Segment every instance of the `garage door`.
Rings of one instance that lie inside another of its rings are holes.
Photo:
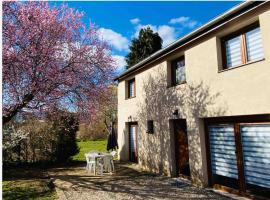
[[[217,123],[215,124],[208,124],[208,133],[209,147],[211,170],[212,184],[223,185],[232,188],[238,189],[243,192],[260,194],[262,196],[270,197],[270,123],[229,123],[225,124]]]

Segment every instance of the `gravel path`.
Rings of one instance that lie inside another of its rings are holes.
[[[115,199],[119,200],[138,199],[138,200],[145,199],[149,200],[154,199],[160,199],[164,200],[169,199],[197,199],[201,200],[205,199],[210,200],[214,199],[225,200],[229,200],[230,198],[216,193],[212,191],[195,187],[190,185],[189,182],[178,179],[157,175],[155,175],[143,172],[139,172],[133,165],[127,164],[116,164],[116,173],[112,175],[107,174],[101,177],[88,174],[83,166],[70,167],[66,168],[54,168],[49,171],[50,176],[53,178],[59,198],[62,200],[68,199],[73,200],[111,200]]]

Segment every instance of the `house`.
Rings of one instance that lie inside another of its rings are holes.
[[[244,194],[256,194],[262,196],[270,197],[270,2],[256,2],[248,1],[240,4],[157,52],[125,71],[116,78],[118,82],[118,139],[120,160],[137,162],[143,169],[172,176],[178,176],[191,179],[194,184],[235,191]]]

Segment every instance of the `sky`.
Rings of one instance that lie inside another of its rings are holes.
[[[80,1],[69,1],[64,3],[69,6],[85,13],[83,20],[85,24],[91,22],[97,26],[100,32],[100,37],[108,42],[112,50],[112,55],[117,64],[118,73],[121,73],[126,65],[125,58],[129,51],[129,46],[133,38],[137,36],[140,29],[149,26],[156,32],[158,32],[163,40],[163,47],[164,47],[185,35],[236,5],[240,3],[236,1],[201,1],[161,2],[143,2],[139,1],[135,2],[100,2],[96,1],[92,2]],[[63,2],[53,2],[53,4],[59,5]]]

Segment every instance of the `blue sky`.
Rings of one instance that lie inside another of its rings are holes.
[[[112,50],[112,54],[118,64],[118,70],[122,71],[125,64],[124,57],[129,51],[128,46],[133,38],[137,35],[141,27],[149,26],[163,38],[163,47],[188,33],[241,2],[233,1],[220,1],[212,2],[208,1],[164,2],[87,2],[69,1],[65,3],[72,7],[85,13],[84,22],[87,23],[92,22],[99,27],[102,38],[106,40],[111,46]],[[53,4],[61,4],[61,2],[53,2]]]

